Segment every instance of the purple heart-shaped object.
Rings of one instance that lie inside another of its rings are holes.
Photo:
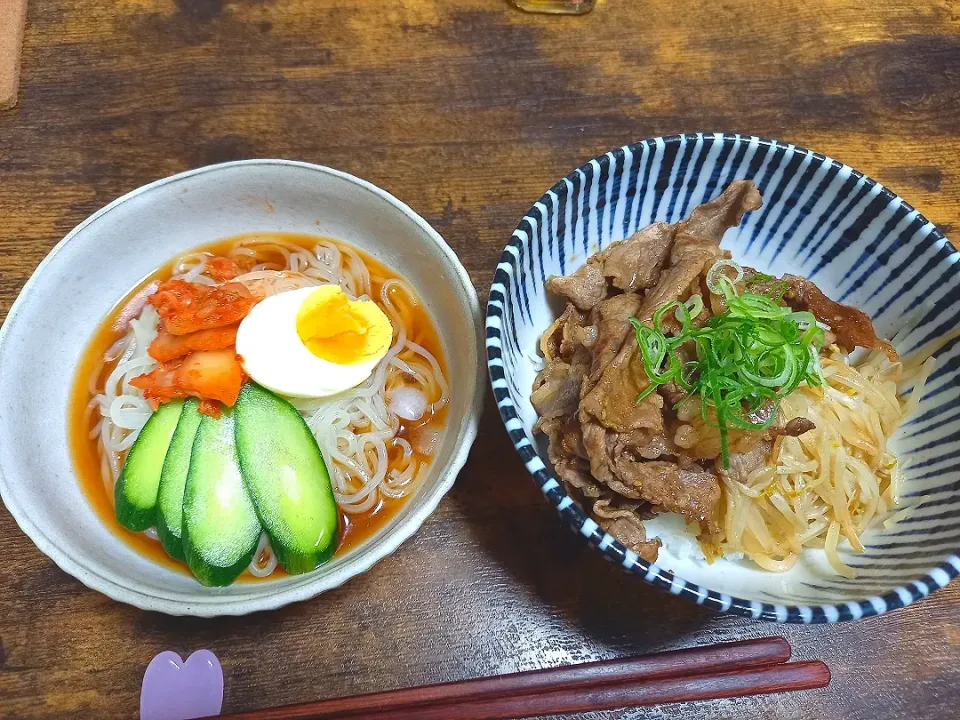
[[[140,701],[140,720],[183,720],[220,715],[223,697],[223,673],[218,659],[211,651],[204,649],[195,652],[184,662],[179,655],[171,651],[163,651],[153,658],[145,672],[142,685]]]

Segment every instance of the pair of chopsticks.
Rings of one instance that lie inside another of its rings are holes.
[[[223,716],[229,720],[510,720],[527,717],[602,710],[676,702],[715,699],[826,687],[830,681],[830,670],[821,660],[790,663],[791,647],[783,638],[771,637],[660,653],[641,657],[603,661],[307,703]]]

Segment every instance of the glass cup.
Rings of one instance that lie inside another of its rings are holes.
[[[516,7],[529,12],[556,14],[584,14],[590,12],[594,6],[597,0],[511,0]]]

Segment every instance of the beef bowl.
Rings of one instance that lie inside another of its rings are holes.
[[[664,590],[719,611],[780,622],[825,623],[877,615],[913,603],[947,584],[960,571],[958,511],[960,392],[960,272],[955,249],[930,221],[879,183],[828,157],[778,141],[728,134],[695,134],[647,140],[609,152],[581,166],[550,189],[522,219],[499,261],[487,308],[486,343],[492,386],[505,427],[530,473],[564,520],[604,556]]]

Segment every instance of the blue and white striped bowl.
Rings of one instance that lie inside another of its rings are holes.
[[[948,583],[960,572],[960,346],[953,341],[938,354],[938,365],[927,386],[918,413],[902,426],[893,444],[906,468],[903,494],[908,504],[927,496],[915,512],[889,528],[871,530],[864,538],[867,553],[840,552],[845,561],[859,570],[853,581],[829,573],[821,551],[809,549],[789,573],[769,573],[742,562],[722,560],[712,565],[662,549],[657,564],[649,564],[601,530],[566,492],[545,463],[545,446],[531,431],[537,417],[528,397],[538,368],[537,341],[555,316],[543,285],[549,276],[573,272],[591,254],[653,222],[675,222],[687,216],[693,207],[714,197],[733,180],[751,178],[763,194],[763,209],[748,214],[739,228],[728,230],[722,242],[738,260],[769,273],[791,272],[811,278],[832,298],[860,307],[872,317],[881,336],[889,337],[911,316],[915,327],[897,348],[905,353],[960,326],[960,255],[928,219],[883,186],[840,162],[794,145],[741,135],[693,134],[644,141],[612,151],[581,166],[550,189],[523,218],[499,260],[485,317],[489,372],[500,413],[513,443],[548,500],[572,527],[612,561],[661,588],[717,610],[781,622],[808,623],[837,622],[881,614],[915,602]]]

